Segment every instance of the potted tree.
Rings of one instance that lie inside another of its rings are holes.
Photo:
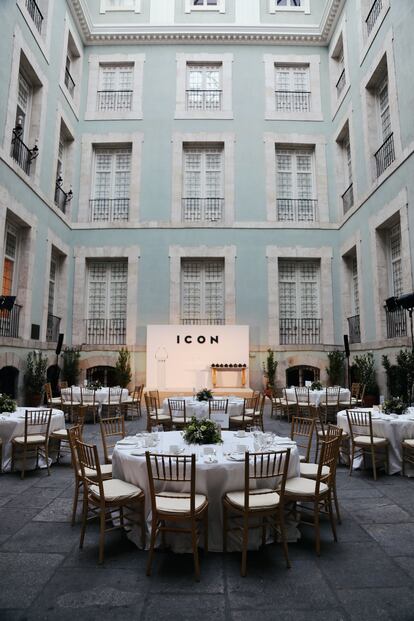
[[[364,406],[367,407],[371,407],[375,404],[378,404],[379,398],[379,388],[376,380],[375,361],[372,352],[368,352],[365,354],[355,356],[353,366],[353,368],[357,381],[364,385],[365,385]]]
[[[74,386],[78,385],[79,381],[80,369],[80,352],[78,348],[72,348],[66,347],[62,354],[63,362],[63,366],[62,373],[63,379],[67,381],[69,386]]]
[[[118,353],[118,359],[116,363],[115,370],[116,374],[117,382],[122,388],[127,388],[129,383],[131,382],[131,376],[132,378],[130,359],[130,353],[127,348],[122,347]]]
[[[263,372],[265,389],[265,393],[268,397],[272,396],[275,388],[276,378],[276,374],[278,362],[275,358],[275,352],[270,348],[268,348],[266,360],[263,364]]]
[[[343,379],[344,369],[344,365],[345,353],[339,350],[335,350],[328,353],[328,360],[329,364],[326,370],[331,386],[337,386],[342,385]]]
[[[26,361],[25,386],[26,390],[26,404],[31,407],[38,407],[41,403],[42,392],[45,382],[46,384],[46,375],[48,363],[48,359],[39,351],[33,351],[28,353]]]

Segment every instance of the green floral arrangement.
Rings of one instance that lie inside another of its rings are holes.
[[[87,383],[87,388],[93,390],[98,390],[102,388],[103,387],[102,383],[98,380],[92,380]]]
[[[211,390],[210,390],[206,388],[201,389],[196,395],[196,399],[199,401],[207,401],[213,398],[213,394],[212,394]]]
[[[192,417],[189,425],[185,428],[184,435],[184,441],[188,444],[217,444],[222,443],[221,433],[217,424],[210,420],[205,418],[199,420],[194,417]]]
[[[9,395],[5,394],[0,394],[0,413],[7,412],[11,413],[16,411],[16,401],[13,400]]]
[[[318,381],[316,381],[312,383],[310,388],[312,391],[317,390],[322,390],[323,388],[322,383]]]
[[[393,397],[384,401],[383,407],[383,411],[387,414],[393,413],[399,415],[403,414],[405,411],[407,406],[405,402],[399,397]]]

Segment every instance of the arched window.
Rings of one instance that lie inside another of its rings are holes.
[[[320,377],[320,369],[316,367],[305,365],[300,365],[291,367],[286,370],[286,386],[304,386],[306,381],[310,381],[312,382],[319,381]]]
[[[17,391],[18,377],[19,373],[18,369],[12,366],[4,366],[0,371],[0,393],[6,394],[15,399],[17,395]]]
[[[115,386],[117,383],[116,372],[115,367],[107,366],[100,366],[90,367],[86,372],[86,378],[88,382],[90,381],[94,382],[98,381],[104,386]]]

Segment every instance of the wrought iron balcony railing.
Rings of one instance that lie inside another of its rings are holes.
[[[186,94],[186,104],[187,110],[212,111],[221,110],[222,104],[222,91],[217,89],[215,90],[187,89]]]
[[[225,325],[225,318],[205,318],[185,317],[181,317],[181,325]]]
[[[318,318],[283,318],[279,320],[280,345],[305,344],[321,344],[321,329],[322,319]]]
[[[343,209],[344,215],[354,204],[353,185],[352,182],[342,195]]]
[[[360,322],[360,314],[347,318],[349,334],[349,341],[352,345],[352,343],[361,343]]]
[[[17,338],[19,337],[19,320],[20,312],[22,307],[20,305],[14,304],[13,308],[9,311],[4,309],[0,311],[0,336],[4,337]]]
[[[367,35],[369,36],[375,24],[378,17],[381,12],[383,4],[381,0],[374,0],[374,1],[366,18]]]
[[[338,79],[336,84],[337,96],[339,98],[344,89],[346,82],[345,68],[344,68],[341,73]]]
[[[311,93],[308,91],[295,91],[275,90],[275,106],[277,112],[282,112],[310,111],[310,97]]]
[[[125,344],[126,340],[126,318],[119,318],[115,319],[86,319],[86,343],[95,345],[112,345]]]
[[[301,198],[297,199],[287,198],[277,198],[277,203],[276,208],[278,221],[297,222],[314,222],[318,220],[317,211],[318,200],[314,199]]]
[[[75,88],[75,83],[68,68],[65,68],[65,76],[64,81],[67,88],[72,97],[73,97]]]
[[[57,342],[59,337],[60,327],[61,318],[58,317],[51,314],[48,314],[47,318],[47,322],[46,341],[51,342]]]
[[[55,187],[54,202],[57,207],[64,213],[66,213],[66,208],[68,204],[72,199],[73,195],[72,190],[65,192],[62,187],[62,182],[63,182],[60,176],[56,181]]]
[[[38,149],[37,145],[31,149],[22,141],[22,128],[18,126],[13,129],[11,145],[11,156],[19,165],[27,175],[30,175],[31,162],[38,156]]]
[[[391,133],[386,139],[379,149],[375,153],[374,155],[376,163],[376,167],[377,177],[379,177],[392,163],[395,159],[395,153],[394,146],[393,133]]]
[[[183,222],[206,222],[211,223],[218,222],[222,222],[224,218],[224,198],[182,198],[182,218]]]
[[[130,198],[116,198],[112,199],[108,198],[98,198],[89,200],[90,208],[90,221],[94,222],[103,221],[111,222],[120,221],[128,221],[129,217],[129,206]]]
[[[402,337],[407,335],[407,315],[405,309],[400,308],[394,311],[389,311],[385,308],[386,320],[386,324],[387,338],[393,338]]]
[[[133,90],[121,90],[117,91],[113,90],[102,90],[97,92],[97,111],[117,111],[132,110],[132,100]]]
[[[26,7],[39,33],[41,33],[43,20],[43,16],[35,0],[26,0]]]

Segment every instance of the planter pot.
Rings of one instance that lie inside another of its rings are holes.
[[[364,407],[370,408],[374,405],[378,405],[379,403],[379,398],[378,396],[370,395],[365,395],[363,401],[363,402]]]
[[[31,393],[26,395],[26,405],[30,407],[37,407],[41,405],[41,400],[42,396],[41,393]]]

